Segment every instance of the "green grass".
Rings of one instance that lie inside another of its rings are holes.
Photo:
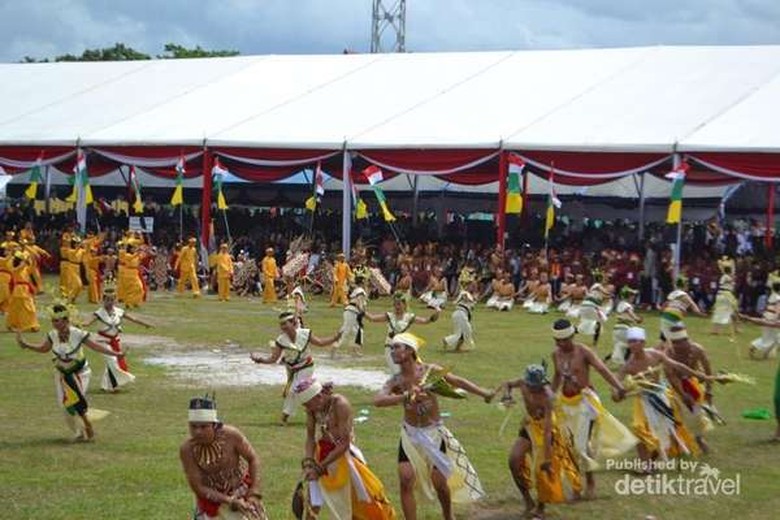
[[[183,478],[178,459],[178,447],[187,434],[186,408],[189,397],[211,389],[185,386],[160,368],[144,364],[141,359],[167,347],[153,344],[130,354],[131,369],[138,379],[127,392],[106,396],[97,391],[104,362],[90,351],[93,374],[91,406],[110,411],[111,415],[96,424],[97,442],[86,445],[71,444],[55,398],[49,357],[18,349],[11,334],[0,334],[0,485],[4,517],[48,519],[187,518],[193,498]],[[741,420],[741,410],[762,407],[770,409],[776,361],[756,362],[746,359],[747,343],[759,334],[757,327],[745,326],[737,346],[720,337],[708,336],[709,322],[691,318],[692,336],[707,347],[714,366],[748,374],[756,378],[757,386],[737,385],[716,388],[716,404],[729,422],[708,436],[714,452],[704,459],[727,477],[741,473],[740,497],[619,497],[612,487],[622,473],[599,472],[597,501],[549,507],[550,519],[644,519],[648,514],[660,519],[686,519],[714,515],[721,518],[772,519],[780,508],[780,445],[769,444],[775,422]],[[441,338],[450,332],[449,312],[433,325],[417,327],[416,332],[430,341],[425,359],[454,367],[456,372],[488,387],[518,376],[526,365],[549,355],[552,345],[548,329],[556,315],[528,316],[519,310],[501,314],[479,308],[475,314],[478,351],[458,356],[437,351]],[[266,504],[272,519],[290,518],[289,500],[299,474],[304,438],[300,412],[288,428],[276,426],[281,404],[280,387],[217,388],[221,418],[241,429],[250,438],[260,457]],[[211,296],[198,300],[156,294],[138,313],[159,325],[150,334],[170,338],[191,350],[221,345],[227,340],[261,349],[276,333],[275,311],[259,302],[236,299],[222,305]],[[481,504],[457,510],[459,518],[517,518],[522,506],[507,469],[506,457],[522,414],[515,412],[503,438],[498,433],[504,412],[473,397],[465,401],[443,400],[442,409],[452,415],[446,422],[467,449],[489,496]],[[370,409],[370,421],[356,426],[357,441],[398,507],[396,460],[401,409]],[[340,324],[340,313],[316,298],[306,319],[317,335],[331,334]],[[368,360],[360,363],[381,369],[384,326],[367,325]],[[357,409],[370,406],[371,393],[353,388],[341,388]],[[629,419],[630,404],[615,404],[606,399],[608,407],[624,422]],[[420,518],[439,518],[438,505],[420,503]],[[657,316],[647,315],[649,334],[654,338],[658,331]],[[387,299],[369,303],[374,311],[390,307]],[[601,395],[608,396],[603,381],[594,376]],[[146,334],[136,326],[127,325],[126,333]],[[610,339],[610,331],[602,341],[602,356]],[[83,311],[92,311],[91,305],[79,304]]]

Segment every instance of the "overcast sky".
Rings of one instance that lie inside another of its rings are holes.
[[[367,53],[370,44],[371,0],[0,0],[0,62],[15,62],[25,56],[48,57],[66,53],[80,54],[85,48],[108,47],[119,41],[149,54],[160,54],[166,41],[212,49],[235,49],[244,54],[284,53],[339,53],[345,48]],[[407,51],[438,51],[538,48],[565,48],[675,44],[780,44],[780,0],[407,0]],[[396,0],[384,0],[387,5]]]

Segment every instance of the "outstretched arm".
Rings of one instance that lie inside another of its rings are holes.
[[[110,356],[116,357],[120,357],[124,356],[124,352],[120,348],[120,352],[116,352],[100,343],[96,342],[88,338],[84,340],[84,345],[94,351]]]
[[[607,382],[619,393],[624,393],[624,389],[622,384],[615,376],[598,356],[590,349],[585,349],[586,353],[586,357],[589,363],[604,379]]]
[[[274,346],[273,350],[269,356],[263,356],[258,353],[253,353],[249,356],[255,363],[262,364],[276,364],[281,357],[282,353],[282,349],[278,346]]]
[[[141,325],[147,328],[153,328],[153,325],[135,316],[128,313],[125,313],[123,317],[131,322]]]
[[[39,353],[45,353],[51,350],[52,346],[48,336],[44,340],[44,341],[37,345],[28,342],[23,339],[21,332],[17,331],[16,336],[17,342],[22,349],[26,349],[35,351]]]
[[[713,377],[698,371],[692,369],[686,365],[673,360],[663,353],[658,350],[658,354],[665,367],[669,369],[676,370],[685,374],[691,377],[695,377],[703,381],[711,381]]]
[[[408,396],[408,392],[403,393],[399,393],[397,386],[394,383],[392,379],[386,383],[380,391],[374,396],[373,401],[374,406],[383,407],[395,406],[404,402]]]
[[[369,313],[371,312],[365,312],[364,317],[368,319],[370,322],[377,323],[383,323],[387,322],[387,315],[383,313],[379,314]]]
[[[310,343],[315,346],[320,347],[325,347],[329,346],[339,340],[343,334],[343,331],[339,330],[333,335],[329,337],[324,338],[320,338],[311,334],[310,339]]]
[[[451,373],[447,373],[444,377],[446,381],[456,387],[483,398],[487,403],[491,400],[494,394],[494,393],[477,385],[469,380]]]
[[[438,320],[441,311],[438,309],[428,317],[415,316],[414,323],[419,324],[427,324],[436,322]]]

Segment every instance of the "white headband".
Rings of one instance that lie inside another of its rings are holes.
[[[421,346],[420,339],[412,334],[408,333],[400,333],[402,334],[395,335],[392,340],[392,344],[398,344],[410,347],[416,352],[418,352]]]
[[[323,386],[320,382],[315,380],[308,386],[304,390],[295,393],[295,397],[298,399],[301,404],[305,404],[318,395],[322,392]]]
[[[219,422],[217,416],[217,411],[214,409],[190,409],[188,415],[188,421],[198,423],[215,423]]]
[[[672,341],[687,339],[688,338],[688,334],[686,329],[682,328],[682,329],[670,331],[667,336]]]
[[[626,338],[628,342],[633,340],[640,341],[646,341],[646,333],[644,329],[640,327],[630,327],[626,333]]]
[[[564,329],[552,329],[553,338],[562,340],[567,339],[575,335],[576,329],[571,325]]]

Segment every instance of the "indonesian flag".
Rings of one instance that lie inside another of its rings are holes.
[[[39,183],[43,182],[42,173],[42,168],[43,152],[41,152],[30,171],[30,184],[25,191],[25,196],[31,200],[35,200],[37,195],[37,190]]]
[[[395,216],[390,211],[387,205],[387,201],[383,191],[379,185],[383,180],[383,174],[381,169],[374,165],[372,165],[363,170],[362,174],[364,175],[373,189],[378,202],[382,210],[383,217],[386,222],[392,222],[396,220]]]
[[[507,157],[508,166],[507,189],[505,207],[506,214],[518,214],[522,213],[523,201],[521,183],[525,163],[519,155],[510,152]]]
[[[686,175],[690,167],[687,162],[683,160],[678,167],[665,175],[666,178],[672,180],[672,187],[666,222],[669,224],[678,224],[681,222],[683,189]]]
[[[321,163],[318,162],[315,170],[314,187],[314,194],[306,200],[305,205],[306,208],[311,211],[315,211],[316,207],[320,202],[325,193],[324,182],[324,174],[321,168]]]
[[[183,181],[185,173],[186,173],[184,156],[181,155],[175,167],[176,173],[176,185],[169,204],[175,206],[183,204]]]
[[[134,212],[138,214],[143,213],[143,203],[141,195],[141,186],[135,166],[131,166],[129,175],[130,181],[133,191],[134,197],[134,201],[133,206]]]
[[[545,223],[545,239],[548,238],[550,230],[554,227],[555,221],[555,210],[562,208],[562,203],[557,196],[554,183],[554,168],[551,166],[549,182],[550,186],[550,191],[548,196],[548,200]]]
[[[224,176],[230,172],[221,164],[219,157],[215,157],[214,164],[212,170],[212,175],[217,187],[217,207],[221,210],[226,210],[228,207],[223,193],[222,186]]]

